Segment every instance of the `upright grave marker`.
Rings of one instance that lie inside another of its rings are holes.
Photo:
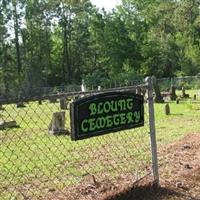
[[[109,92],[107,93],[99,94],[88,97],[85,97],[74,101],[71,105],[70,113],[71,117],[71,134],[72,140],[79,140],[101,135],[108,133],[139,127],[144,125],[144,99],[142,95],[134,94],[130,92]]]

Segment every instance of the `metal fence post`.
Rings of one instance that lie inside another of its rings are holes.
[[[158,166],[157,149],[156,137],[155,120],[154,109],[153,92],[153,86],[152,79],[151,77],[147,77],[145,80],[147,84],[148,103],[149,118],[151,142],[152,161],[153,174],[155,183],[155,184],[159,185],[159,179]]]

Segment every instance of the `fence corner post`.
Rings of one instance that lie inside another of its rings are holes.
[[[155,119],[154,107],[153,94],[153,81],[151,77],[147,77],[145,80],[145,81],[147,85],[148,104],[149,118],[150,133],[151,143],[152,163],[153,173],[154,181],[157,186],[159,186],[159,180],[158,163],[157,149],[156,136]]]

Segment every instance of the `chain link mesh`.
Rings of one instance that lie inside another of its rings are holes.
[[[200,77],[199,75],[197,76],[189,76],[179,77],[163,78],[157,80],[159,86],[161,90],[161,91],[165,91],[170,90],[170,87],[174,85],[176,88],[176,89],[180,90],[184,87],[186,89],[198,89],[200,85]]]
[[[175,86],[176,90],[176,94],[178,101],[174,100],[170,100],[170,93],[168,92],[168,98],[165,99],[165,103],[154,103],[155,111],[155,116],[156,130],[158,150],[159,168],[161,170],[166,172],[164,173],[171,173],[167,168],[169,165],[167,156],[174,156],[174,159],[176,159],[176,152],[174,152],[174,155],[168,155],[167,149],[172,147],[172,146],[177,144],[177,141],[181,141],[185,136],[190,134],[199,133],[200,125],[200,80],[200,75],[196,76],[192,76],[169,78],[165,78],[157,80],[158,85],[162,93],[167,92],[171,86]],[[170,109],[170,114],[166,116],[166,104],[168,104]],[[185,88],[185,93],[189,95],[183,98],[183,93],[182,88]],[[183,146],[180,146],[180,151],[182,151]]]
[[[9,100],[2,102],[2,107],[0,111],[0,199],[49,199],[59,199],[59,194],[68,199],[78,199],[78,197],[70,196],[71,188],[76,188],[89,177],[93,177],[93,181],[104,182],[102,181],[113,182],[120,177],[132,176],[133,183],[151,172],[151,155],[149,129],[149,119],[146,102],[145,105],[145,126],[143,127],[109,134],[76,142],[72,142],[69,135],[52,135],[48,133],[48,128],[52,118],[53,113],[64,111],[66,116],[66,129],[70,131],[70,119],[69,110],[62,110],[60,106],[60,100],[64,95],[55,95],[56,101],[50,102],[51,97],[34,98],[27,100],[22,99],[24,103],[18,108],[16,103],[20,103],[9,99]],[[66,94],[65,95],[70,100],[75,96],[81,95],[80,93]],[[42,99],[42,103],[37,101]]]

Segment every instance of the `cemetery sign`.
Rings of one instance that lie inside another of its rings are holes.
[[[139,127],[144,125],[144,100],[142,95],[134,94],[131,92],[107,92],[109,93],[104,93],[82,98],[74,101],[71,105],[70,113],[71,121],[71,137],[73,141],[84,139],[91,137],[102,135],[108,133],[129,129]]]

